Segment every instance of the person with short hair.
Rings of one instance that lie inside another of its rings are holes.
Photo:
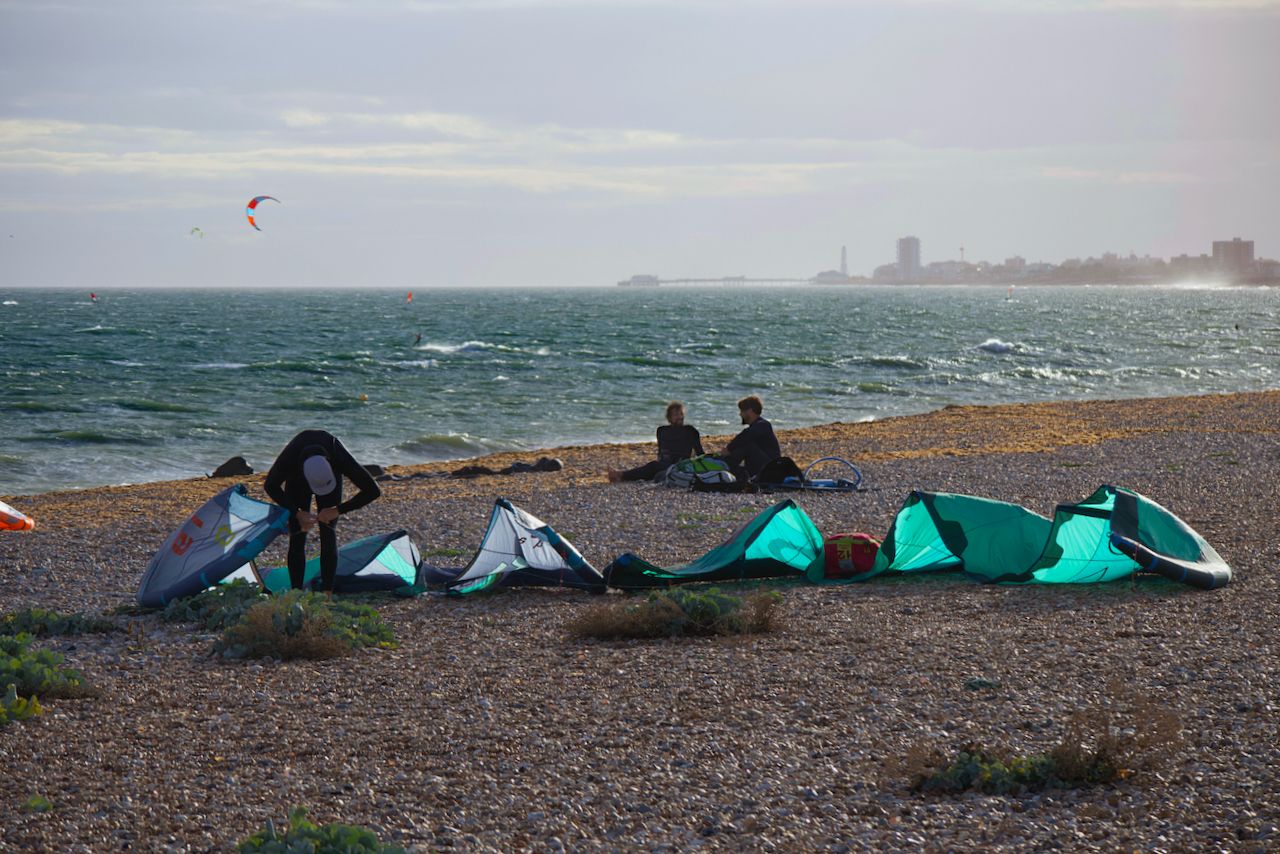
[[[747,426],[734,437],[720,456],[729,466],[736,480],[745,483],[756,477],[768,463],[782,456],[780,445],[770,422],[762,416],[763,402],[758,395],[748,395],[737,402],[741,423]]]
[[[283,449],[269,470],[263,485],[264,490],[271,499],[289,512],[288,568],[292,589],[302,589],[305,581],[306,539],[312,527],[319,525],[321,588],[331,598],[335,582],[337,563],[336,525],[338,518],[370,503],[380,496],[381,490],[372,476],[350,453],[336,437],[324,430],[310,429],[298,433]],[[342,481],[344,475],[359,491],[344,502],[342,498]],[[314,495],[318,512],[312,513],[310,507]]]
[[[652,479],[678,461],[704,454],[698,429],[684,423],[685,413],[684,403],[673,401],[667,404],[666,413],[667,425],[659,426],[656,432],[658,447],[657,459],[634,468],[623,471],[607,469],[607,479],[612,483],[623,481],[646,480]]]

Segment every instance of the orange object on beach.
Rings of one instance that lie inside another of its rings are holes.
[[[0,500],[0,530],[12,530],[16,531],[31,530],[36,526],[32,518],[16,510]]]

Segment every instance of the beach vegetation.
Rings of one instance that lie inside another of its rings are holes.
[[[6,726],[10,721],[16,721],[25,720],[42,714],[43,710],[39,703],[37,698],[20,696],[17,692],[15,683],[9,683],[0,701],[0,727]]]
[[[312,854],[402,854],[406,850],[399,846],[380,842],[375,834],[367,828],[339,823],[332,823],[319,826],[307,819],[307,808],[295,807],[290,813],[288,827],[283,833],[277,830],[269,818],[265,828],[240,842],[237,847],[238,854],[292,854],[296,852],[308,852]]]
[[[651,592],[645,598],[627,597],[620,601],[598,604],[588,609],[570,623],[570,632],[576,636],[608,640],[616,639],[755,634],[769,632],[777,626],[777,610],[783,598],[777,591],[758,591],[742,596],[723,592],[713,587],[703,590],[680,588]]]
[[[1022,756],[1000,747],[970,742],[951,753],[924,744],[916,746],[904,762],[912,790],[924,793],[959,793],[973,789],[988,794],[1012,794],[1056,788],[1078,788],[1119,782],[1167,765],[1183,742],[1182,724],[1173,710],[1126,688],[1114,686],[1106,699],[1073,712],[1066,721],[1061,739],[1048,751]]]
[[[76,698],[95,695],[96,691],[86,683],[84,676],[78,670],[63,667],[64,656],[49,650],[30,648],[34,637],[26,632],[15,636],[0,635],[0,685],[8,686],[17,698],[54,697]]]
[[[52,811],[54,804],[47,798],[41,795],[32,795],[23,802],[23,807],[24,811],[42,813]]]
[[[262,587],[238,579],[232,583],[217,586],[194,595],[169,602],[162,614],[162,620],[174,622],[193,622],[210,631],[222,630],[240,621],[249,609],[269,598]]]
[[[0,616],[0,635],[16,635],[24,633],[34,636],[77,635],[88,633],[103,633],[115,631],[119,628],[115,622],[97,615],[86,615],[79,612],[67,615],[41,608],[32,607]]]
[[[303,659],[321,660],[343,656],[360,647],[392,648],[396,645],[393,632],[371,605],[327,598],[324,594],[302,591],[289,592],[251,605],[238,621],[226,627],[215,647],[215,653],[230,659],[250,658]]]
[[[431,550],[423,554],[423,557],[441,557],[450,558],[463,556],[465,553],[462,549],[443,547],[439,547]]]

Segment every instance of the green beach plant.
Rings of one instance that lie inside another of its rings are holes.
[[[97,691],[87,684],[83,676],[77,669],[61,667],[65,657],[49,650],[34,650],[30,649],[33,638],[30,634],[25,633],[15,636],[0,636],[0,685],[13,686],[17,696],[27,698],[42,697],[46,699],[57,697],[73,698],[97,695]]]
[[[51,811],[55,805],[49,799],[41,795],[32,795],[25,800],[23,804],[23,809],[29,812],[45,813]]]
[[[1176,712],[1119,684],[1112,686],[1107,699],[1074,712],[1067,720],[1061,740],[1047,752],[1021,757],[1005,749],[969,742],[950,755],[929,745],[917,745],[903,763],[913,791],[928,793],[958,793],[973,789],[989,794],[1011,794],[1055,788],[1076,788],[1118,782],[1165,765],[1182,744],[1182,726]]]
[[[371,605],[335,599],[330,601],[324,594],[302,591],[290,591],[285,594],[251,605],[238,622],[227,626],[214,651],[225,658],[327,659],[349,654],[353,649],[370,646],[389,648],[396,646],[393,632]]]
[[[42,714],[43,710],[37,699],[33,697],[29,698],[18,695],[15,684],[11,683],[7,686],[5,694],[0,699],[0,728],[6,725],[11,721],[25,720]]]
[[[268,819],[266,827],[239,843],[237,847],[238,854],[402,854],[406,850],[399,846],[380,842],[372,831],[364,827],[335,823],[318,826],[307,819],[307,808],[297,807],[290,811],[288,828],[283,834],[276,830],[272,821]]]
[[[0,635],[16,635],[24,633],[36,636],[69,635],[78,635],[88,633],[103,633],[115,631],[119,628],[115,622],[96,615],[86,615],[79,612],[67,615],[41,608],[32,607],[0,616]]]
[[[238,579],[230,584],[220,585],[192,596],[174,600],[165,607],[162,617],[165,621],[178,622],[194,622],[211,631],[221,630],[240,621],[249,609],[269,598],[260,586]]]
[[[570,632],[577,636],[609,640],[613,639],[750,634],[772,631],[776,623],[776,610],[783,597],[776,591],[757,591],[744,597],[722,592],[713,587],[703,590],[680,588],[652,592],[638,601],[630,597],[622,601],[605,603],[591,607],[570,623]]]

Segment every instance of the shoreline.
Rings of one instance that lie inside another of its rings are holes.
[[[460,600],[431,596],[377,603],[400,645],[332,662],[223,662],[209,656],[216,635],[145,614],[119,615],[129,632],[40,640],[100,688],[98,698],[50,700],[42,717],[8,725],[1,750],[12,784],[0,801],[2,844],[22,850],[224,850],[301,804],[315,821],[363,825],[412,850],[526,851],[743,850],[1122,850],[1267,850],[1280,840],[1280,548],[1273,514],[1280,503],[1280,391],[1193,397],[947,408],[930,414],[782,432],[783,450],[801,462],[834,452],[861,465],[871,492],[792,495],[824,534],[864,530],[879,538],[911,488],[984,495],[1048,514],[1056,503],[1079,501],[1104,481],[1134,489],[1171,510],[1203,535],[1236,572],[1228,586],[1207,593],[1158,578],[1082,585],[981,585],[951,572],[841,586],[781,585],[780,627],[767,634],[728,640],[599,642],[572,638],[567,623],[601,600],[579,591],[511,590]],[[598,568],[624,550],[665,566],[695,559],[780,496],[694,493],[641,483],[607,484],[603,468],[645,459],[653,444],[544,449],[567,463],[562,472],[384,482],[383,497],[343,520],[339,540],[404,528],[428,560],[464,563],[480,543],[495,496],[502,495],[548,522]],[[129,605],[149,558],[193,508],[235,479],[199,479],[34,496],[35,531],[0,534],[0,614],[34,606],[69,613]],[[1074,714],[1140,696],[1180,720],[1183,738],[1162,766],[1112,785],[1003,795],[929,796],[909,791],[901,766],[920,747],[953,752],[968,742],[1035,756],[1063,739]],[[259,559],[264,567],[284,561],[279,539]],[[54,805],[44,814],[23,807],[37,794]],[[261,475],[244,481],[259,496]]]
[[[1115,398],[976,405],[951,404],[928,412],[852,422],[837,422],[776,430],[785,454],[802,466],[826,454],[813,450],[818,442],[863,441],[868,448],[846,458],[851,462],[879,461],[917,455],[961,455],[979,453],[1050,451],[1055,448],[1159,429],[1148,420],[1157,412],[1172,425],[1194,423],[1197,417],[1184,411],[1202,402],[1280,398],[1280,389],[1147,398]],[[584,462],[598,459],[619,460],[618,465],[633,457],[640,462],[657,447],[654,441],[623,441],[560,445],[520,451],[504,451],[418,463],[381,466],[389,474],[400,476],[454,470],[465,465],[482,465],[496,469],[545,456]],[[266,473],[264,469],[242,477],[212,478],[205,476],[89,486],[30,493],[0,494],[0,500],[31,503],[44,498],[64,498],[84,493],[126,492],[172,486],[180,489],[213,481],[260,483]],[[961,425],[967,421],[1003,430],[1016,423],[1020,412],[1036,420],[1056,414],[1082,431],[1073,438],[1066,431],[1035,422],[1026,435],[1015,437],[1009,432],[983,437],[980,430],[965,430]],[[735,433],[702,434],[708,453],[723,446]],[[919,446],[948,436],[963,437],[963,447],[926,449]],[[910,450],[888,450],[883,446],[895,437],[909,437]],[[804,450],[792,454],[789,443]],[[814,455],[802,460],[806,452]]]

